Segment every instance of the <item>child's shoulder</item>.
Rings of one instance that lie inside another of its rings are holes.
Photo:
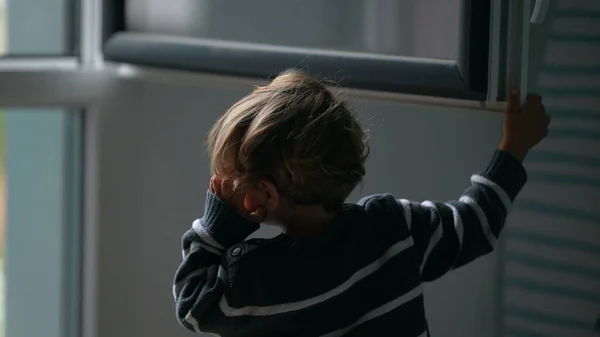
[[[355,232],[365,233],[365,229],[369,228],[379,232],[386,227],[392,225],[396,228],[398,223],[403,221],[404,215],[402,204],[392,195],[388,193],[382,193],[365,196],[357,202],[345,204],[342,211],[342,214],[335,223],[342,223],[343,226],[339,226],[340,230],[352,232],[352,228],[356,229]],[[297,251],[294,249],[285,249],[285,247],[293,248],[297,245],[289,245],[291,239],[283,234],[272,238],[250,238],[230,248],[227,253],[230,263],[235,264],[241,260],[254,259],[262,259],[266,256],[279,255]]]
[[[392,214],[402,215],[402,207],[398,200],[392,195],[388,193],[382,193],[378,194],[375,194],[363,197],[356,203],[365,210],[367,214],[372,216],[383,215],[388,216]]]
[[[397,223],[404,223],[407,230],[410,226],[410,208],[411,201],[404,199],[398,199],[389,193],[382,193],[366,196],[359,200],[357,204],[361,207],[363,207],[368,218],[385,226],[391,225],[398,228]]]
[[[388,203],[392,204],[391,203],[395,202],[395,198],[389,193],[377,193],[379,194],[374,194],[362,197],[357,203],[358,205],[366,207],[373,205],[380,205]]]

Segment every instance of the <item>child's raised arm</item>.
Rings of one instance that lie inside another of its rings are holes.
[[[520,162],[511,155],[499,150],[495,155],[487,169],[482,173],[471,177],[471,184],[457,201],[441,202],[433,202],[429,201],[418,203],[402,199],[396,201],[402,206],[405,219],[410,229],[419,259],[423,281],[435,280],[450,270],[461,266],[492,251],[495,245],[513,201],[526,181],[526,173]]]
[[[194,222],[191,228],[182,237],[183,261],[175,275],[173,291],[176,303],[176,312],[181,325],[194,332],[216,332],[230,336],[243,334],[243,330],[230,322],[230,318],[226,317],[220,307],[224,298],[229,279],[229,262],[231,257],[237,255],[236,249],[228,251],[231,247],[241,242],[259,228],[260,217],[265,216],[259,208],[251,213],[240,213],[236,206],[239,202],[223,202],[237,197],[233,187],[227,182],[223,182],[213,176],[210,186],[210,191],[207,196],[204,217]]]
[[[504,136],[502,142],[487,169],[480,174],[472,176],[471,184],[457,201],[442,202],[426,202],[418,203],[400,199],[396,201],[402,208],[405,220],[410,229],[419,258],[422,276],[424,281],[434,280],[450,270],[461,266],[493,250],[512,203],[525,183],[527,178],[525,170],[521,164],[528,151],[546,136],[550,118],[546,114],[539,95],[530,94],[527,101],[522,107],[518,102],[519,93],[515,90],[511,95],[504,122]]]

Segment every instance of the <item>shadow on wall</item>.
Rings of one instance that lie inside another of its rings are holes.
[[[553,120],[548,139],[530,154],[526,163],[529,174],[529,183],[517,200],[511,221],[507,230],[504,271],[504,320],[502,336],[590,337],[598,334],[600,304],[600,202],[600,1],[560,0],[557,4],[545,45],[535,48],[543,57],[537,78],[537,91],[543,95],[546,106]]]

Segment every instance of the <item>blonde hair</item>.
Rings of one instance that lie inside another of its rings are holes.
[[[365,174],[365,163],[369,150],[364,133],[353,113],[345,102],[338,99],[319,81],[298,70],[288,70],[279,75],[268,85],[256,88],[253,92],[234,104],[213,126],[208,136],[208,148],[211,159],[211,169],[214,174],[226,177],[257,179],[268,179],[276,186],[280,194],[294,205],[323,205],[328,210],[339,208]]]

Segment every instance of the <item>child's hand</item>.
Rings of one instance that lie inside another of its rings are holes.
[[[210,191],[215,194],[218,198],[227,203],[239,212],[242,216],[251,221],[259,223],[265,220],[266,215],[266,211],[264,207],[256,207],[256,209],[248,209],[249,204],[246,200],[247,196],[247,192],[242,183],[239,182],[221,178],[217,176],[213,176],[210,181]]]
[[[542,96],[535,94],[528,94],[526,103],[520,105],[520,94],[518,90],[514,90],[511,94],[508,103],[507,110],[505,114],[503,128],[503,139],[499,148],[509,153],[519,160],[523,161],[529,150],[539,143],[543,139],[548,135],[548,128],[551,118],[545,113],[545,108],[542,103]]]

